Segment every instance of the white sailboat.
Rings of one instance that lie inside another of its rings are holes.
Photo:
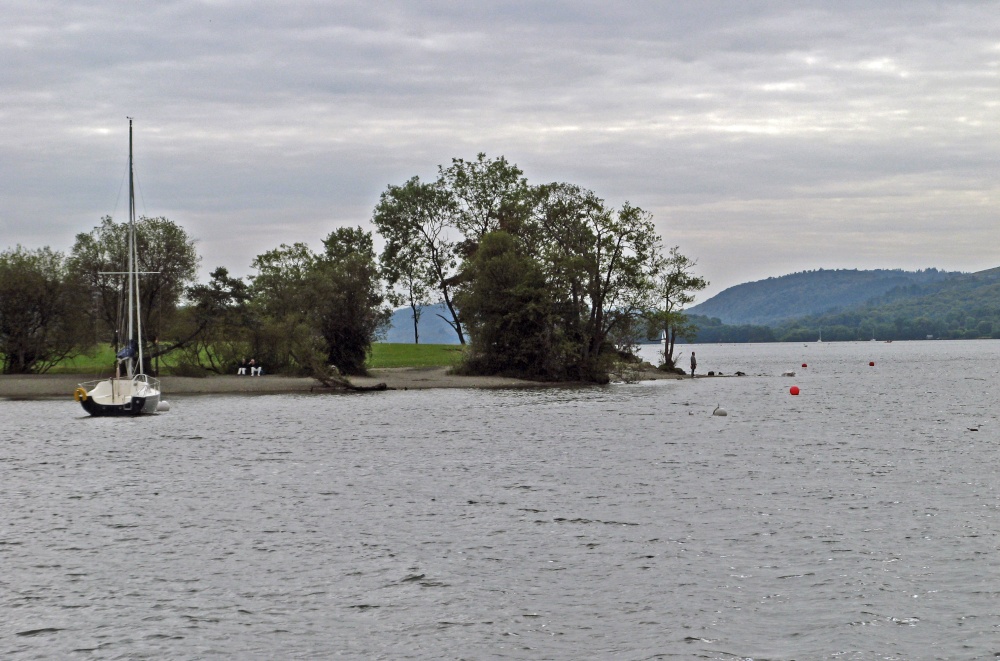
[[[144,373],[144,347],[139,292],[139,276],[145,273],[139,272],[135,226],[135,199],[132,145],[132,119],[129,117],[129,219],[127,239],[127,271],[113,274],[125,276],[127,281],[127,319],[121,337],[125,337],[125,347],[118,351],[116,357],[115,375],[111,378],[81,383],[74,392],[74,397],[91,416],[136,416],[142,414],[155,413],[160,402],[161,392],[159,380]]]

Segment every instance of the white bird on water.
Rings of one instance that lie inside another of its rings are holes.
[[[717,405],[715,409],[712,414],[714,416],[727,416],[728,414],[726,410],[721,408],[721,405]]]

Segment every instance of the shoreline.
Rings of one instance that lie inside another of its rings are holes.
[[[475,389],[576,387],[595,385],[572,382],[542,382],[507,377],[487,376],[465,376],[448,374],[449,367],[416,367],[412,368],[385,368],[369,370],[369,376],[349,378],[351,383],[362,388],[370,388],[384,382],[387,390],[470,388]],[[312,377],[215,375],[203,377],[164,376],[160,378],[164,397],[230,394],[268,394],[352,392],[343,388],[328,388]],[[18,400],[72,398],[77,384],[107,377],[87,374],[0,375],[0,399]],[[683,377],[652,369],[642,370],[640,380],[679,380]]]

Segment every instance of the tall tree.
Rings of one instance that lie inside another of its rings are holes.
[[[697,333],[697,326],[689,321],[682,309],[694,301],[696,292],[703,290],[709,283],[703,278],[695,275],[693,271],[698,262],[681,254],[677,245],[670,249],[668,256],[664,258],[653,295],[657,307],[652,307],[646,314],[648,337],[661,337],[664,342],[664,366],[672,368],[676,367],[675,346],[677,338],[693,339]]]
[[[449,223],[453,216],[454,204],[448,193],[438,185],[421,182],[418,177],[413,177],[401,186],[390,185],[382,194],[373,214],[372,222],[386,242],[381,260],[389,283],[398,284],[407,272],[412,274],[416,284],[436,293],[449,311],[450,318],[442,317],[454,330],[460,343],[465,345],[465,336],[458,309],[453,300],[457,271],[456,244],[448,238]],[[416,308],[418,296],[411,299],[411,307]]]
[[[382,271],[390,288],[387,300],[395,307],[405,305],[410,308],[413,331],[413,344],[420,344],[419,323],[424,308],[432,303],[430,299],[430,289],[427,283],[430,278],[425,265],[420,260],[408,259],[408,251],[404,250],[396,253],[383,252],[380,259]]]
[[[257,358],[274,369],[319,373],[332,364],[345,374],[363,373],[365,360],[376,337],[388,322],[390,311],[383,305],[385,299],[371,235],[359,228],[341,228],[331,233],[324,241],[324,252],[316,255],[304,244],[285,245],[256,257],[251,265],[259,272],[251,278],[252,308],[260,317],[252,348]]]
[[[388,324],[391,312],[386,306],[371,234],[359,228],[338,228],[324,239],[324,252],[314,263],[309,279],[309,288],[314,304],[311,308],[311,315],[325,343],[328,364],[336,366],[343,374],[363,374],[365,362],[371,349],[371,345]]]
[[[305,243],[298,242],[291,245],[283,244],[254,258],[251,265],[258,273],[250,276],[251,314],[256,325],[249,347],[253,358],[266,365],[270,371],[309,371],[317,359],[315,354],[322,351],[321,340],[309,320],[309,311],[314,302],[311,298],[309,277],[316,257]]]
[[[406,305],[410,307],[413,330],[414,343],[419,345],[419,322],[424,307],[431,304],[431,292],[438,289],[434,285],[439,281],[434,266],[433,260],[428,258],[427,245],[419,240],[414,227],[403,223],[393,228],[393,218],[397,212],[389,209],[394,202],[387,201],[392,195],[382,194],[387,206],[381,208],[385,214],[379,218],[388,237],[379,259],[382,273],[389,287],[388,298],[393,306]]]
[[[28,250],[19,246],[0,254],[0,356],[4,373],[21,373],[44,372],[61,360],[71,355],[88,342],[91,328],[89,312],[90,296],[68,272],[63,254],[45,247],[37,250]]]
[[[464,369],[476,374],[502,374],[553,379],[559,377],[559,367],[555,364],[553,348],[554,330],[550,295],[542,268],[531,256],[527,255],[511,235],[501,230],[484,235],[478,249],[467,265],[470,276],[467,284],[457,296],[470,333],[474,340],[467,353]]]
[[[193,241],[182,227],[163,217],[151,218],[142,217],[136,222],[137,270],[146,274],[140,276],[140,299],[141,321],[149,336],[156,336],[159,330],[170,326],[187,286],[194,282],[199,260]],[[120,327],[124,303],[124,275],[109,275],[124,272],[127,267],[127,223],[115,223],[111,217],[105,217],[99,226],[87,233],[78,234],[71,252],[70,266],[73,276],[99,295],[98,316],[111,334]]]
[[[568,336],[576,338],[578,349],[578,379],[604,379],[606,371],[600,364],[602,352],[611,331],[618,325],[631,321],[647,309],[661,267],[660,242],[649,213],[626,202],[619,210],[609,209],[594,193],[570,184],[554,184],[540,188],[536,217],[542,240],[537,242],[552,284],[560,293]]]

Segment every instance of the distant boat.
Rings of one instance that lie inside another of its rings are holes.
[[[116,352],[115,377],[82,383],[74,390],[74,397],[91,416],[133,416],[156,412],[160,401],[161,393],[159,381],[143,372],[143,340],[140,309],[138,260],[135,227],[135,204],[132,149],[132,121],[130,117],[129,122],[129,221],[127,237],[127,268],[125,272],[110,274],[127,276],[127,286],[122,289],[127,297],[127,317],[118,336],[125,338],[125,347]]]
[[[817,342],[817,343],[821,343],[823,342],[822,338],[822,334],[821,329],[819,332],[819,336]]]

